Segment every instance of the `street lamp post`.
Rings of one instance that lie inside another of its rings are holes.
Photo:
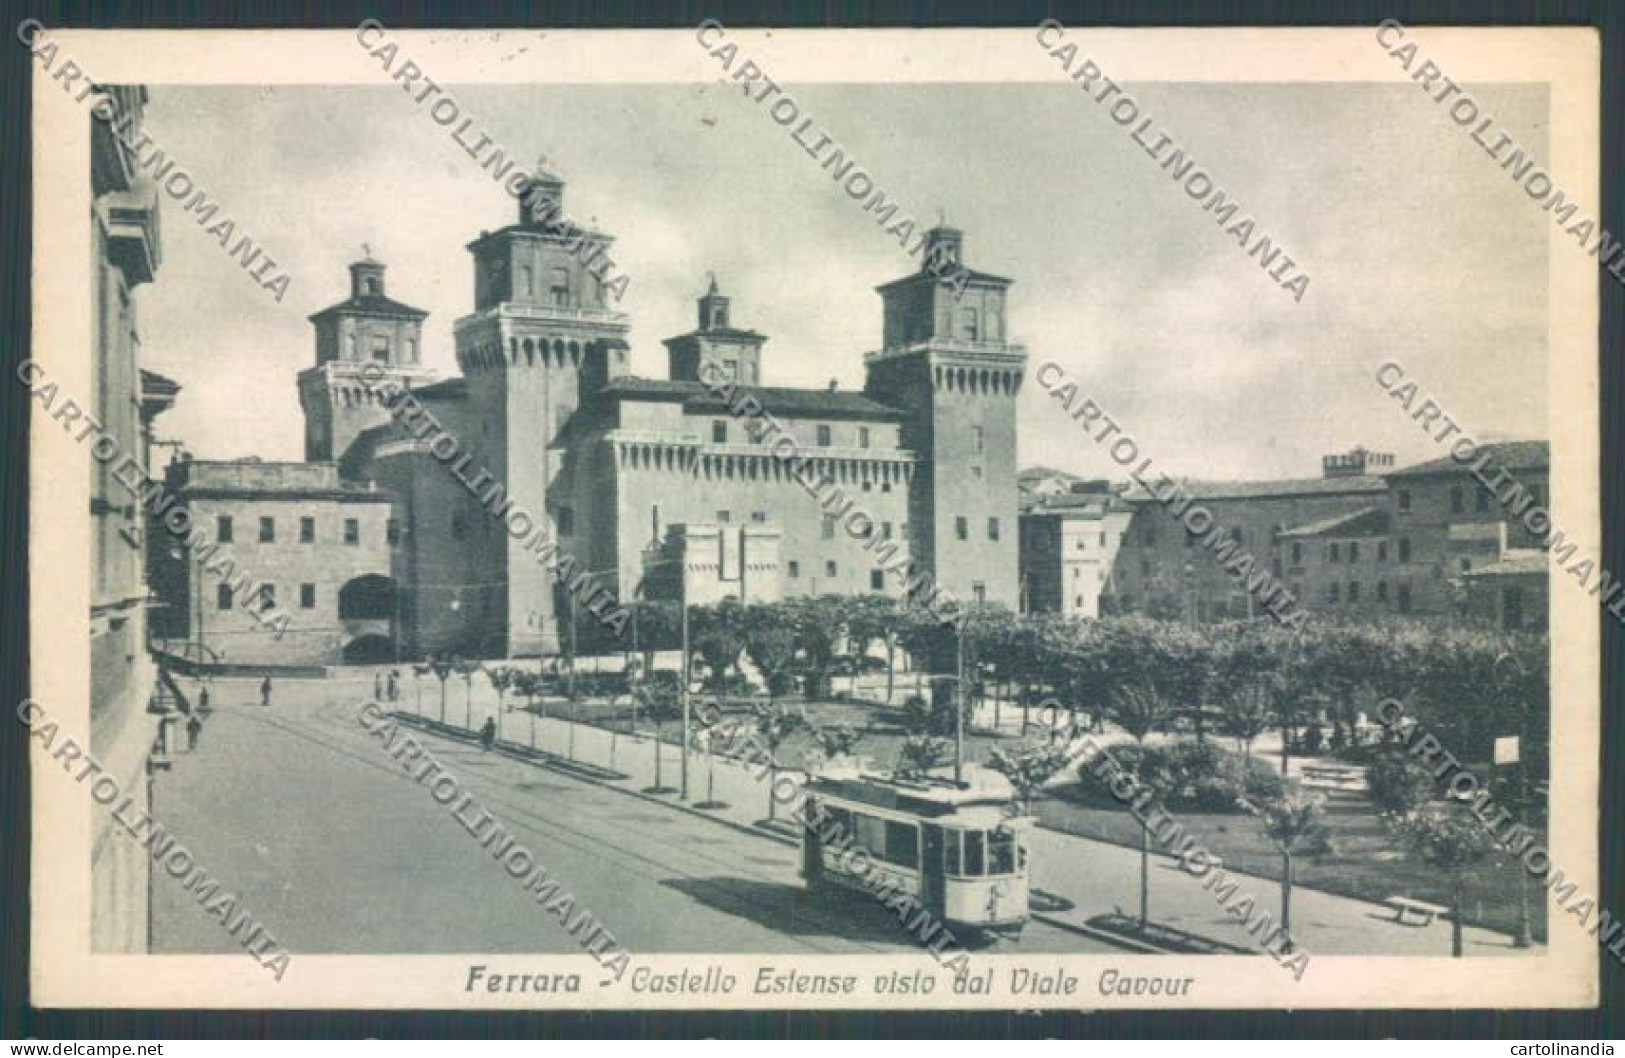
[[[690,798],[689,769],[689,745],[691,737],[691,715],[689,690],[689,607],[687,596],[686,568],[679,557],[644,563],[644,571],[665,566],[678,565],[680,570],[681,642],[681,662],[679,674],[679,690],[682,720],[679,798],[685,800]],[[655,742],[657,773],[661,757],[661,741],[657,730]],[[634,600],[641,598],[645,581],[641,578],[633,594]],[[637,632],[636,611],[634,607],[633,624],[635,650]],[[657,777],[657,788],[662,785]]]

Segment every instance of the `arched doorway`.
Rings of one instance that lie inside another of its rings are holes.
[[[395,649],[393,637],[384,635],[363,635],[352,640],[345,644],[342,653],[344,663],[354,665],[386,664],[395,661]]]
[[[347,664],[375,664],[395,660],[397,653],[396,645],[397,589],[391,577],[372,574],[354,578],[341,586],[338,598],[338,614],[343,632],[342,660]]]

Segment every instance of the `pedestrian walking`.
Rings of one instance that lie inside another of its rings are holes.
[[[212,711],[209,690],[207,685],[203,685],[199,690],[198,712],[207,714]]]
[[[260,686],[261,704],[264,708],[271,706],[273,687],[271,675],[268,672],[264,677]]]
[[[496,735],[496,725],[493,718],[487,717],[479,733],[479,740],[483,750],[488,751],[493,747]]]
[[[195,712],[190,715],[186,725],[188,741],[188,751],[195,751],[203,728],[202,718]]]
[[[389,701],[398,701],[399,683],[399,671],[392,669],[388,675],[386,688]]]
[[[373,699],[375,702],[384,700],[383,679],[382,673],[375,671],[374,676],[374,682]]]

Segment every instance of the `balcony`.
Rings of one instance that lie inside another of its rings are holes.
[[[1019,341],[978,341],[959,339],[929,339],[865,353],[864,358],[866,362],[910,355],[922,352],[941,352],[1006,365],[1014,358],[1026,358],[1026,346]]]

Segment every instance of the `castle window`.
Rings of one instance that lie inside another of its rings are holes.
[[[1409,584],[1401,583],[1398,588],[1397,604],[1399,612],[1404,613],[1409,613],[1412,607],[1411,590]]]
[[[1352,604],[1359,602],[1360,592],[1359,582],[1353,581],[1349,581],[1347,588],[1347,601]]]
[[[1000,528],[999,519],[995,517],[989,517],[987,526],[988,532],[988,540],[997,542],[1000,538]]]
[[[399,521],[395,518],[391,517],[386,521],[386,538],[388,545],[395,546],[400,543],[401,533]]]
[[[316,604],[315,598],[316,594],[316,586],[312,583],[302,583],[300,586],[300,607],[303,609],[313,609]]]
[[[729,381],[737,381],[739,378],[739,366],[737,361],[733,359],[725,359],[721,365],[723,377]]]
[[[972,426],[973,452],[980,454],[985,451],[985,430],[981,425]]]
[[[1472,568],[1472,560],[1467,557],[1462,557],[1460,560],[1460,569],[1462,573],[1470,572]]]
[[[1387,541],[1379,541],[1377,547],[1377,562],[1386,562],[1388,558],[1388,546]]]
[[[1396,501],[1399,512],[1409,512],[1411,509],[1411,492],[1407,489],[1399,489],[1396,494]]]
[[[1402,563],[1407,563],[1411,561],[1411,546],[1408,537],[1401,537],[1398,542],[1398,561]]]
[[[800,577],[800,571],[799,562],[792,560],[788,562],[788,576],[794,579]]]
[[[1328,545],[1328,561],[1332,563],[1336,563],[1340,561],[1340,545],[1335,542]]]
[[[766,511],[756,511],[751,514],[751,521],[759,524],[766,523],[768,519]]]
[[[231,610],[233,603],[233,598],[232,591],[229,585],[221,583],[217,585],[217,609],[222,610]]]
[[[827,425],[818,425],[816,429],[817,445],[823,447],[829,447],[832,443],[832,434],[831,427]]]
[[[871,570],[870,575],[870,588],[872,591],[879,592],[884,590],[884,573],[880,570]]]
[[[231,516],[222,515],[217,517],[216,540],[222,543],[229,543],[233,541],[233,520]]]
[[[371,356],[374,361],[385,362],[389,361],[390,343],[388,336],[376,335],[372,340]]]
[[[957,539],[963,541],[968,540],[968,520],[963,516],[958,516],[955,520],[955,531]]]
[[[549,295],[551,303],[556,306],[565,306],[569,304],[570,297],[569,276],[568,270],[564,268],[555,268],[550,271],[549,288]]]
[[[1328,586],[1327,595],[1327,603],[1335,605],[1340,601],[1340,583],[1334,582]]]
[[[315,518],[306,516],[300,518],[299,542],[303,544],[310,544],[315,542]]]
[[[726,420],[714,420],[712,424],[712,439],[713,443],[726,443],[728,439],[728,428]]]
[[[1292,561],[1294,565],[1300,565],[1303,560],[1303,552],[1301,543],[1295,541],[1292,545]]]
[[[573,535],[575,530],[573,508],[562,504],[557,510],[557,522],[558,530],[561,535]]]
[[[965,307],[960,310],[959,316],[958,337],[970,341],[978,341],[980,337],[979,319],[977,310],[973,307]]]
[[[360,542],[359,523],[358,519],[348,518],[344,520],[343,539],[344,543],[349,546],[358,546]]]
[[[973,598],[976,603],[981,604],[986,602],[986,587],[984,582],[979,581],[973,582],[972,589]]]
[[[523,297],[528,300],[534,297],[533,270],[528,264],[520,267],[520,291]]]
[[[275,543],[275,518],[268,516],[262,516],[259,520],[259,527],[258,540],[262,543]]]
[[[870,429],[867,427],[859,427],[858,432],[858,444],[860,448],[866,448],[870,447]]]
[[[884,493],[888,493],[892,491],[892,486],[889,481],[884,483],[883,481],[881,491]]]
[[[1378,602],[1385,603],[1388,601],[1388,586],[1386,580],[1379,580],[1376,585],[1375,592],[1375,597]]]
[[[1099,545],[1103,548],[1106,546],[1107,540],[1105,531],[1101,531],[1099,534]]]
[[[262,612],[272,610],[276,604],[275,584],[267,583],[260,586],[259,599],[259,607]]]
[[[1359,560],[1359,544],[1356,540],[1348,543],[1348,559],[1351,563]]]
[[[834,538],[835,520],[833,516],[826,515],[822,517],[821,526],[821,538],[826,540]]]
[[[978,465],[973,465],[970,469],[974,479],[980,480],[983,476],[982,466]]]
[[[733,520],[733,515],[727,511],[717,511],[717,525],[726,525]]]
[[[1463,491],[1460,486],[1452,486],[1450,492],[1450,504],[1452,513],[1462,513],[1464,509],[1464,502]]]
[[[1485,512],[1489,510],[1489,504],[1490,494],[1487,488],[1480,488],[1475,494],[1475,511],[1480,512]]]
[[[838,566],[835,560],[826,560],[825,565],[825,575],[830,578],[835,578],[838,574]]]

